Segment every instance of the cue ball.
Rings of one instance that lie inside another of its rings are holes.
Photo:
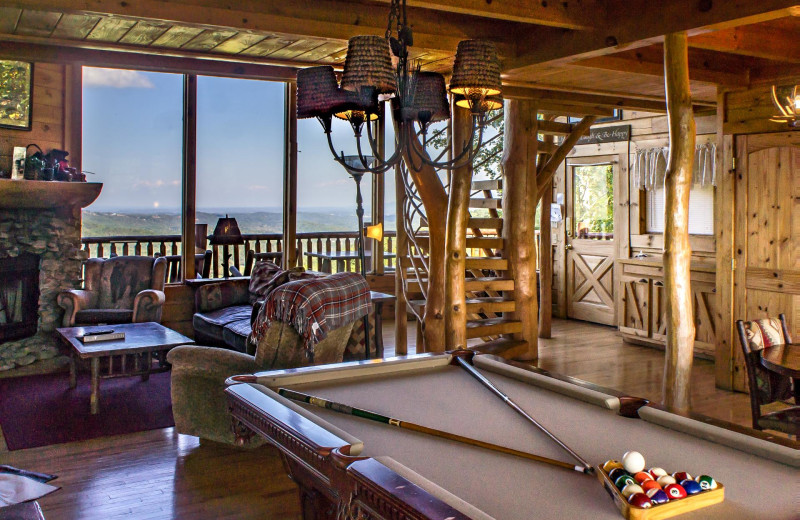
[[[624,454],[622,458],[622,462],[625,470],[631,474],[635,474],[640,472],[644,469],[645,465],[645,460],[641,453],[634,451],[629,451]]]

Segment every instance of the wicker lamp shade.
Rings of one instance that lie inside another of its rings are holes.
[[[363,88],[374,89],[377,94],[390,94],[396,92],[397,87],[395,70],[392,66],[389,43],[386,39],[380,36],[357,36],[349,39],[341,87],[345,90],[360,92]]]
[[[407,110],[404,111],[404,115],[411,119],[416,119],[422,122],[427,123],[442,121],[449,119],[450,115],[450,109],[447,97],[445,79],[441,74],[433,72],[417,72],[416,74],[413,97]]]
[[[333,66],[318,66],[299,70],[297,74],[297,118],[302,119],[328,115],[340,101],[338,85]]]
[[[479,112],[486,112],[499,109],[503,107],[503,98],[499,94],[494,96],[488,96],[480,103]],[[455,104],[460,107],[470,109],[470,101],[462,95],[455,95]]]
[[[490,96],[500,94],[501,90],[500,65],[494,43],[483,40],[466,40],[459,42],[455,59],[453,73],[450,84],[450,91],[455,94],[461,94],[471,98],[477,93],[483,96]]]
[[[378,119],[378,108],[377,101],[369,97],[356,92],[340,89],[337,94],[337,102],[332,110],[335,117],[350,121],[356,113],[361,117],[368,121],[373,121]]]

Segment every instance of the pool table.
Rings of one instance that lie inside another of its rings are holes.
[[[637,450],[644,454],[648,467],[660,466],[668,470],[711,475],[726,486],[724,502],[681,515],[684,519],[798,519],[797,487],[800,444],[739,427],[731,429],[709,423],[713,420],[675,414],[639,400],[630,419],[619,414],[621,408],[630,415],[633,400],[590,384],[491,356],[456,353],[435,355],[430,354],[262,373],[231,377],[226,388],[235,429],[243,442],[253,435],[261,435],[280,449],[291,477],[298,483],[305,518],[470,519],[589,518],[596,520],[621,518],[620,513],[595,476],[428,436],[320,408],[297,404],[276,394],[278,388],[284,387],[432,427],[572,463],[568,455],[454,363],[452,355],[466,355],[477,369],[591,464],[622,458],[624,451]]]

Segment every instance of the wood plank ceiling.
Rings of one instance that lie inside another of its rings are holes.
[[[503,61],[505,82],[510,86],[594,95],[590,103],[600,106],[652,108],[663,105],[664,94],[662,36],[666,31],[689,30],[692,89],[695,101],[702,106],[714,105],[717,85],[734,88],[800,78],[800,7],[790,1],[728,2],[665,0],[656,9],[646,0],[575,0],[551,3],[529,0],[409,0],[409,21],[416,26],[413,56],[426,69],[447,73],[451,68],[457,41],[467,38],[490,38],[496,42]],[[181,0],[166,2],[158,0],[9,0],[0,9],[0,42],[228,61],[296,67],[322,64],[343,65],[348,37],[358,34],[384,34],[389,0],[243,0],[233,3],[222,0]],[[571,96],[571,103],[581,103],[580,97]]]

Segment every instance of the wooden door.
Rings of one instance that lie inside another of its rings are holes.
[[[735,261],[733,299],[734,319],[751,320],[786,313],[789,326],[795,337],[800,333],[800,131],[791,133],[738,136],[736,140],[737,170],[735,191],[734,254]],[[735,389],[746,390],[746,375],[742,351],[737,336],[732,344],[734,363],[733,383]]]
[[[615,205],[614,180],[618,174],[618,158],[614,156],[568,159],[566,171],[567,183],[566,218],[566,300],[568,317],[602,324],[616,325],[616,318],[614,268],[617,248],[616,241],[614,209]]]

